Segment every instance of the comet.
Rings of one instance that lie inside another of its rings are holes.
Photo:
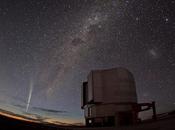
[[[28,98],[26,106],[26,112],[28,112],[29,107],[31,100],[33,89],[33,80],[30,81],[30,85],[29,88],[30,86]]]

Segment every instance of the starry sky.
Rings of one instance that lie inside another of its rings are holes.
[[[0,3],[0,108],[15,112],[16,113],[26,115],[36,115],[41,118],[50,119],[50,118],[64,122],[78,123],[83,121],[83,112],[80,107],[81,95],[81,86],[83,81],[85,81],[90,70],[111,68],[118,67],[124,67],[130,70],[135,76],[138,98],[139,102],[145,102],[156,101],[157,111],[164,112],[175,109],[175,79],[175,15],[175,0],[82,0],[1,0]]]

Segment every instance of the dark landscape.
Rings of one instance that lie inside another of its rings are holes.
[[[16,130],[20,129],[27,130],[117,130],[115,129],[122,130],[174,130],[175,128],[175,111],[172,111],[172,112],[160,114],[161,115],[157,115],[160,116],[157,121],[148,120],[136,125],[130,126],[126,126],[115,128],[117,127],[94,127],[76,126],[65,126],[48,124],[31,122],[15,119],[1,115],[0,116],[0,129],[3,130]]]

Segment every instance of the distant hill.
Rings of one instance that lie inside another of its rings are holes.
[[[14,130],[18,129],[29,130],[117,130],[115,129],[120,130],[175,130],[175,111],[172,111],[167,113],[159,114],[158,117],[162,117],[157,120],[158,121],[153,121],[149,120],[140,124],[133,126],[116,128],[112,127],[108,127],[102,128],[103,127],[92,128],[88,128],[84,126],[62,126],[67,124],[59,125],[49,124],[45,123],[35,120],[31,120],[30,118],[26,118],[20,115],[17,115],[11,112],[6,111],[4,110],[0,110],[0,130]]]
[[[15,113],[0,109],[0,130],[6,130],[17,129],[21,128],[25,130],[53,130],[58,128],[60,126],[58,125],[57,125],[45,122],[38,118],[39,119],[34,119],[26,116],[15,114]],[[68,125],[66,126],[70,125],[65,123],[59,122],[57,121],[56,124],[60,124],[61,126],[65,126]]]

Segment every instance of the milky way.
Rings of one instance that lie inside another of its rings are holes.
[[[29,106],[28,112],[61,119],[60,117],[81,122],[83,118],[83,114],[80,108],[81,83],[85,81],[88,74],[92,69],[101,69],[117,67],[126,67],[134,74],[136,82],[139,102],[143,102],[156,101],[158,112],[163,112],[175,109],[175,85],[175,46],[174,41],[175,36],[174,6],[174,0],[165,1],[161,0],[154,0],[150,1],[146,0],[78,0],[51,0],[23,0],[15,1],[1,0],[0,3],[0,105],[3,109],[4,105],[11,110],[19,111],[25,114],[26,105]],[[68,113],[61,113],[56,116],[50,113],[45,115],[39,111],[35,111],[35,107],[52,110],[65,111]],[[29,90],[31,83],[32,76],[33,89],[32,96],[29,104]]]

